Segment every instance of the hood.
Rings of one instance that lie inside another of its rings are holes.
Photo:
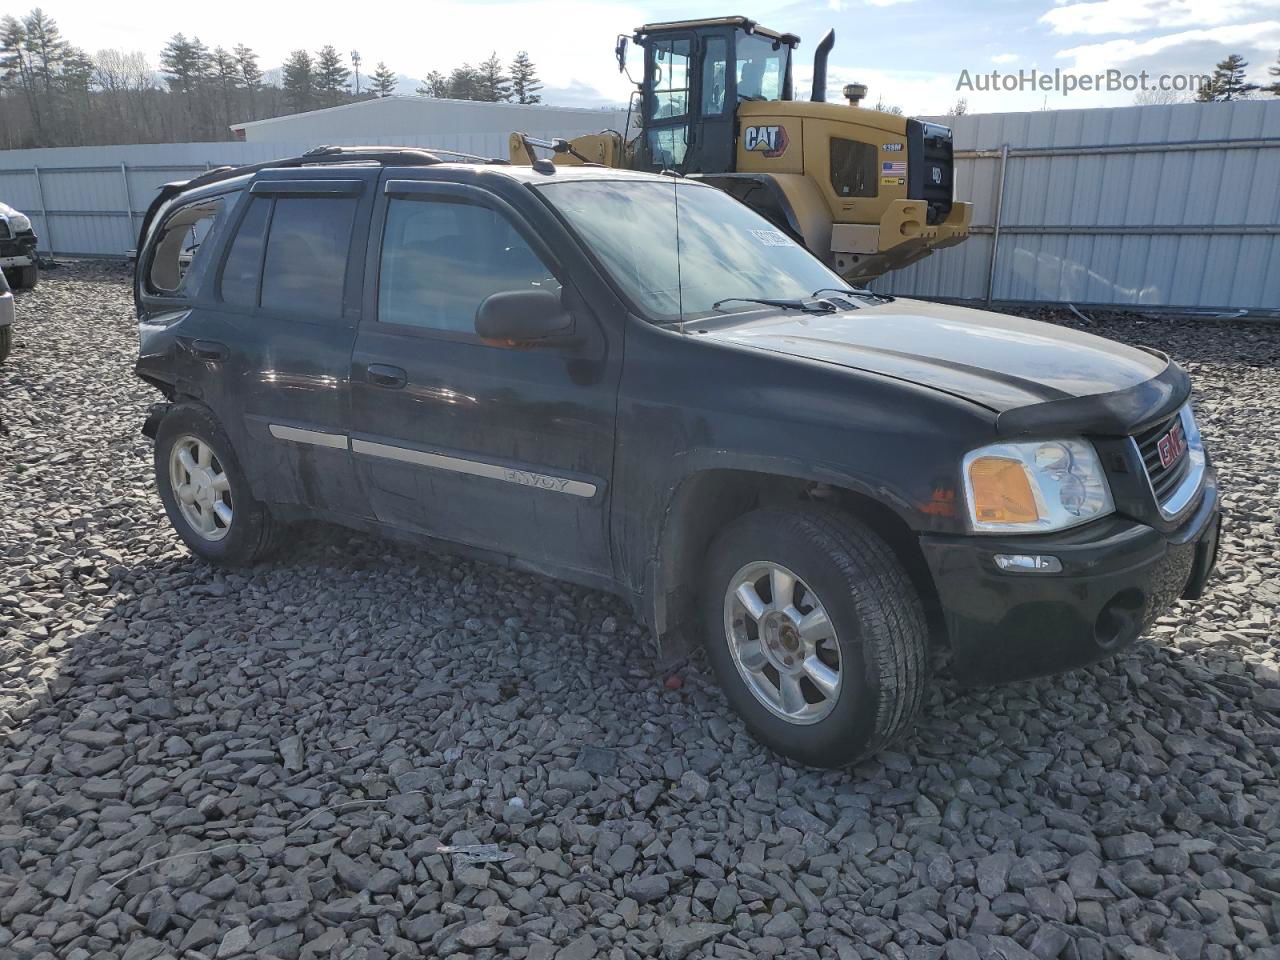
[[[927,386],[970,400],[1000,413],[1032,405],[1126,391],[1161,375],[1171,365],[1164,357],[1083,332],[1020,317],[950,305],[899,299],[830,314],[789,313],[708,328],[706,336],[723,341],[879,374]]]

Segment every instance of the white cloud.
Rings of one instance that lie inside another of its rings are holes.
[[[910,2],[914,2],[914,0],[864,0],[868,6],[881,7],[888,7]]]
[[[1193,27],[1211,27],[1225,25],[1280,9],[1280,0],[1160,0],[1087,0],[1087,2],[1065,2],[1048,11],[1040,19],[1057,35],[1094,35],[1125,34]]]
[[[1022,58],[1018,54],[1012,53],[1002,53],[991,56],[991,62],[997,64],[1006,64],[1014,62]]]
[[[1248,55],[1253,50],[1268,54],[1280,47],[1280,20],[1260,22],[1186,31],[1159,36],[1144,40],[1118,39],[1070,48],[1058,52],[1055,57],[1071,60],[1070,68],[1080,72],[1091,73],[1133,64],[1141,61],[1154,60],[1153,65],[1171,72],[1193,69],[1203,72],[1212,66],[1214,56],[1220,57],[1227,49]]]

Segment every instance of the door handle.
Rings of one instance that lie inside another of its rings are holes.
[[[224,344],[216,341],[196,339],[189,342],[188,348],[195,358],[210,361],[223,361],[229,358],[229,348]]]
[[[407,383],[407,374],[405,370],[396,366],[378,363],[367,364],[366,371],[368,382],[376,386],[393,389],[403,388]]]

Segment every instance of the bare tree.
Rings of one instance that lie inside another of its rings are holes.
[[[1171,90],[1150,89],[1141,91],[1135,94],[1133,101],[1134,105],[1168,105],[1172,104],[1190,102],[1191,98],[1187,94]]]

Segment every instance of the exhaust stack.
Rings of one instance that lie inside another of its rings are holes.
[[[835,39],[834,30],[829,29],[815,49],[811,102],[825,102],[826,98],[827,70],[827,62],[829,54],[834,45]]]

